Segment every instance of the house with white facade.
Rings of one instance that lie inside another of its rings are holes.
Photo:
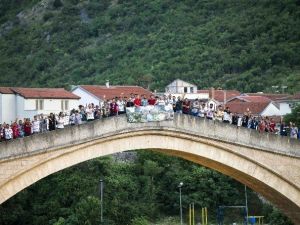
[[[245,96],[259,96],[268,98],[272,101],[277,105],[280,111],[280,115],[285,115],[291,113],[291,112],[293,108],[296,105],[300,103],[300,93],[295,93],[294,95],[286,94],[282,94],[264,93],[246,93],[242,95]]]
[[[52,113],[58,114],[60,112],[68,112],[74,108],[78,108],[79,102],[80,97],[62,88],[9,88],[0,88],[4,92],[3,90],[6,90],[6,94],[1,93],[2,101],[1,99],[0,106],[1,115],[0,121],[1,123],[5,122],[9,123],[18,119],[30,118],[31,119],[36,115],[41,114],[48,115]]]
[[[14,92],[8,87],[0,87],[0,123],[7,122],[15,121],[16,117],[16,98]]]
[[[178,97],[179,96],[183,98],[191,99],[198,99],[207,100],[209,96],[209,94],[207,93],[199,93],[196,85],[184,81],[179,79],[177,79],[175,80],[165,87],[165,95],[170,95]]]
[[[79,104],[85,106],[91,103],[95,105],[101,105],[101,103],[105,100],[111,100],[112,98],[119,97],[130,97],[131,94],[134,94],[145,95],[148,99],[152,93],[148,90],[144,89],[143,87],[137,86],[111,86],[107,83],[105,86],[101,85],[82,85],[76,86],[72,89],[72,93],[80,97]]]
[[[239,91],[235,90],[228,90],[209,88],[211,89],[208,89],[198,90],[198,93],[207,94],[208,96],[207,106],[208,105],[213,105],[213,109],[216,110],[218,106],[223,105],[227,100],[240,95],[241,94]]]
[[[278,105],[270,99],[264,96],[248,96],[240,95],[242,96],[237,96],[230,99],[226,102],[226,107],[229,107],[231,111],[235,113],[242,114],[247,111],[250,111],[253,115],[260,116],[282,116]]]

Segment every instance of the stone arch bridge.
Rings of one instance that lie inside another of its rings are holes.
[[[262,195],[279,208],[296,224],[300,224],[300,142],[279,136],[259,133],[249,129],[245,129],[222,123],[184,115],[177,114],[173,121],[168,121],[145,123],[128,123],[125,116],[113,117],[88,123],[78,126],[72,126],[64,129],[6,142],[0,143],[0,204],[28,186],[49,175],[71,166],[94,158],[129,150],[148,149],[183,158],[213,169],[234,178]]]

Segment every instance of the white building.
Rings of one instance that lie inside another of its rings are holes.
[[[150,91],[143,88],[139,86],[111,86],[107,83],[108,84],[104,86],[98,85],[84,85],[76,86],[72,89],[72,93],[80,97],[79,104],[85,106],[91,103],[95,105],[101,105],[101,103],[105,100],[111,100],[112,98],[119,97],[130,97],[131,94],[134,94],[145,95],[148,99],[152,93]]]
[[[197,93],[197,86],[193,84],[189,83],[179,79],[177,79],[173,81],[173,82],[166,86],[165,91],[166,93],[173,94],[193,93]]]
[[[178,97],[179,96],[183,98],[194,99],[203,99],[207,100],[209,97],[209,93],[198,93],[198,90],[196,85],[189,83],[179,79],[177,79],[165,87],[165,95],[170,95]]]
[[[36,115],[41,114],[48,115],[52,113],[58,114],[60,112],[68,112],[74,108],[78,108],[79,102],[80,97],[77,96],[69,92],[62,88],[4,88],[0,88],[1,95],[0,108],[1,115],[0,116],[0,123],[6,122],[9,123],[18,119],[30,118],[31,119]],[[3,93],[5,89],[7,90],[6,93]],[[10,93],[8,93],[9,89]]]
[[[247,94],[243,94],[243,96],[258,97],[264,97],[270,99],[278,108],[280,112],[280,115],[283,116],[290,113],[295,105],[299,104],[300,102],[300,93],[297,93],[293,95],[287,94],[279,94],[261,93],[245,93]]]
[[[16,98],[14,93],[10,88],[6,87],[0,87],[0,123],[7,122],[15,121],[16,117]]]
[[[226,106],[230,107],[231,111],[239,114],[243,114],[245,112],[249,110],[253,115],[260,116],[281,116],[280,110],[278,105],[270,99],[264,96],[249,96],[242,95],[240,96],[234,97],[226,102]]]

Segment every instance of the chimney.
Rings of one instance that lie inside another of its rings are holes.
[[[212,86],[209,90],[209,97],[210,99],[214,99],[215,97],[215,90]]]
[[[106,87],[109,88],[110,87],[109,82],[109,80],[106,80]]]

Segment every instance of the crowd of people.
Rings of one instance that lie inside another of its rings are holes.
[[[175,113],[181,113],[217,121],[234,125],[238,127],[243,127],[256,130],[261,133],[266,132],[278,134],[284,136],[288,136],[291,138],[300,139],[300,132],[295,123],[286,124],[283,122],[277,124],[273,118],[257,116],[253,116],[249,108],[241,115],[231,112],[229,107],[219,106],[216,109],[213,104],[208,104],[197,99],[192,101],[185,98],[172,96],[157,96],[151,95],[149,99],[145,95],[131,94],[131,97],[116,97],[110,100],[106,100],[100,105],[89,104],[86,106],[80,105],[77,109],[73,109],[68,113],[61,112],[57,115],[51,113],[47,116],[42,114],[34,116],[33,121],[28,118],[21,120],[17,120],[9,124],[7,123],[0,124],[0,142],[32,135],[37,133],[41,133],[58,129],[62,129],[66,126],[79,125],[87,121],[91,121],[112,116],[115,116],[126,113],[126,108],[131,107],[138,107],[150,105],[156,105],[160,107],[172,107]]]

